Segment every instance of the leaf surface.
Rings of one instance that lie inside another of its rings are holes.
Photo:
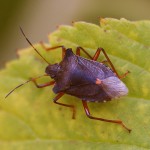
[[[95,116],[108,119],[121,119],[132,131],[130,134],[120,126],[116,124],[109,123],[91,120],[85,115],[80,99],[67,95],[64,96],[59,100],[65,103],[77,105],[77,115],[75,120],[71,119],[71,113],[70,109],[59,106],[53,103],[52,99],[56,96],[52,91],[52,87],[48,87],[41,89],[37,89],[31,82],[21,88],[13,92],[8,98],[4,100],[5,95],[13,88],[29,79],[29,77],[36,77],[45,73],[46,63],[30,48],[18,51],[19,58],[7,63],[6,68],[0,71],[0,97],[1,101],[0,106],[0,145],[1,149],[20,149],[35,149],[39,150],[44,149],[71,149],[101,149],[106,150],[111,149],[120,150],[118,149],[137,150],[141,150],[150,149],[150,93],[150,60],[150,21],[141,21],[131,22],[124,19],[118,20],[110,18],[106,18],[100,20],[100,26],[84,22],[76,22],[71,26],[61,26],[56,31],[49,35],[50,42],[51,46],[60,45],[64,45],[66,48],[71,47],[75,51],[76,47],[80,46],[84,48],[93,56],[98,47],[103,47],[106,51],[119,73],[122,74],[128,70],[131,72],[123,81],[129,89],[129,93],[128,96],[106,103],[88,103],[90,108],[91,113]],[[34,45],[50,63],[55,63],[61,61],[61,51],[60,49],[53,51],[47,52],[38,44]],[[48,76],[43,79],[39,79],[38,82],[41,83],[51,80]],[[105,60],[102,55],[99,60],[100,61]],[[87,57],[82,53],[80,54],[84,57]]]

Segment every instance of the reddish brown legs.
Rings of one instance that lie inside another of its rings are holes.
[[[55,103],[59,105],[65,106],[66,107],[70,107],[72,109],[73,113],[72,115],[72,119],[75,119],[76,114],[76,110],[74,105],[62,104],[64,103],[57,102],[59,99],[60,98],[64,95],[64,93],[60,93],[53,99],[54,103]]]
[[[87,52],[86,51],[86,50],[81,47],[77,47],[76,50],[76,55],[80,56],[80,50],[82,50],[91,60],[92,58],[92,56]]]
[[[107,54],[103,48],[98,48],[97,51],[97,55],[94,57],[98,58],[100,54],[101,50],[102,51],[107,61],[110,65],[112,69],[116,74],[118,76],[119,78],[119,76],[114,66],[109,58]]]
[[[33,78],[31,79],[34,84],[35,84],[37,88],[43,88],[54,84],[55,82],[56,81],[52,81],[42,84],[37,84],[36,80],[37,79]]]
[[[91,119],[103,121],[113,123],[119,124],[124,128],[130,133],[131,131],[131,129],[127,128],[121,120],[111,120],[100,118],[95,117],[91,116],[88,106],[86,101],[82,100],[83,105],[85,112],[88,118],[89,117]]]
[[[107,122],[116,123],[122,125],[122,127],[124,127],[127,131],[128,129],[129,134],[131,131],[131,129],[127,128],[123,123],[121,120],[110,120],[101,118],[93,117],[91,115],[88,107],[87,102],[82,100],[82,101],[84,108],[85,111],[87,116],[91,119],[94,119],[103,121]],[[107,61],[111,66],[113,70],[119,78],[124,78],[129,72],[130,71],[127,72],[123,75],[119,77],[117,72],[115,68],[109,58],[104,50],[105,49],[99,48],[98,48],[94,56],[93,55],[93,60],[97,60],[99,56],[101,51],[102,51],[107,60]]]
[[[73,112],[72,117],[72,119],[75,119],[76,111],[75,106],[73,105],[64,104],[59,102],[57,102],[59,98],[61,98],[64,94],[65,93],[60,93],[53,99],[54,103],[55,103],[59,105],[66,106],[66,107],[70,107],[71,108]],[[31,81],[33,81],[33,82],[36,86],[38,88],[43,88],[54,84],[56,82],[54,81],[53,81],[42,84],[38,85],[40,84],[37,84],[36,79],[32,78]]]
[[[102,51],[104,55],[107,60],[107,61],[110,65],[112,69],[118,77],[119,78],[121,79],[125,77],[129,72],[128,70],[125,74],[124,74],[120,76],[119,75],[114,66],[109,58],[107,54],[103,48],[98,48],[97,51],[97,57],[96,55],[97,59],[99,55],[101,51]]]
[[[95,60],[97,60],[99,56],[101,51],[102,51],[106,59],[106,61],[101,62],[103,63],[104,62],[108,62],[110,65],[112,69],[118,77],[118,78],[122,79],[122,78],[126,77],[126,75],[130,72],[128,71],[124,74],[120,76],[118,74],[114,66],[109,58],[107,54],[103,48],[98,48],[94,56],[93,57],[89,56],[91,55],[86,52],[86,50],[85,50],[81,47],[77,47],[76,52],[76,54],[80,56],[80,50],[81,50],[86,54],[88,55],[87,56],[93,60],[97,61]]]
[[[96,61],[98,58],[100,54],[100,50],[98,48],[95,54],[92,59],[92,60]]]
[[[44,48],[42,49],[45,49],[47,51],[54,50],[58,48],[62,48],[62,58],[64,58],[66,49],[64,46],[59,46],[51,47],[47,47],[42,43],[44,42],[40,42],[42,47]]]
[[[118,77],[121,79],[126,77],[130,72],[131,71],[127,71],[127,72],[120,76]]]
[[[86,101],[82,100],[83,105],[86,115],[91,119],[103,121],[113,123],[119,124],[124,128],[130,133],[131,131],[131,129],[127,128],[121,120],[111,120],[100,118],[95,117],[91,116],[88,106]],[[129,71],[127,72],[123,75],[119,77],[119,76],[115,68],[109,58],[104,50],[105,49],[99,48],[98,48],[95,54],[92,58],[92,60],[96,60],[95,61],[97,60],[99,56],[101,51],[102,51],[107,60],[108,64],[109,63],[113,70],[119,78],[124,78],[129,72]],[[76,52],[77,55],[80,55],[80,50],[81,49],[85,51],[84,49],[80,48],[79,50],[79,47]],[[88,55],[89,57],[89,54]],[[91,59],[91,56],[90,57]]]
[[[77,47],[76,51],[76,55],[79,55],[80,57],[80,51],[82,50],[91,60],[95,60],[95,62],[98,58],[100,54],[100,50],[98,49],[94,55],[93,57],[84,49],[81,47]]]

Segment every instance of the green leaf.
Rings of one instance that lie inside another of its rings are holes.
[[[80,99],[67,95],[64,96],[59,100],[65,103],[77,105],[77,115],[75,120],[71,119],[71,111],[67,108],[62,107],[55,104],[51,100],[56,96],[52,91],[52,87],[37,89],[31,82],[13,92],[7,99],[4,99],[5,95],[16,86],[26,81],[30,77],[35,77],[44,74],[47,64],[30,48],[18,51],[19,58],[13,61],[7,63],[6,68],[0,71],[0,101],[1,99],[0,108],[0,148],[9,150],[12,149],[36,149],[38,150],[45,149],[101,149],[105,150],[112,149],[118,150],[122,149],[133,150],[141,150],[150,149],[150,94],[150,60],[150,21],[141,21],[131,22],[124,19],[119,20],[108,18],[105,19],[101,19],[100,26],[84,22],[76,22],[71,26],[61,26],[53,33],[49,35],[51,46],[62,45],[73,48],[74,51],[77,46],[80,46],[84,48],[93,56],[98,47],[103,47],[108,54],[114,65],[120,74],[124,73],[128,70],[131,72],[123,81],[129,89],[129,94],[125,97],[105,103],[88,103],[90,108],[91,113],[95,116],[108,119],[121,119],[132,131],[130,134],[124,129],[120,125],[98,121],[90,120],[85,114]],[[49,62],[53,63],[61,61],[61,49],[47,52],[37,43],[36,47]],[[43,79],[39,79],[39,84],[50,80],[48,76]],[[99,61],[103,60],[105,57],[101,57]],[[87,57],[83,54],[80,54],[84,57]]]

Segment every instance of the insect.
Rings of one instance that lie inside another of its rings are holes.
[[[91,115],[87,102],[104,102],[109,101],[112,99],[126,95],[128,92],[126,85],[120,80],[123,78],[130,72],[128,71],[121,76],[119,76],[114,66],[103,48],[98,48],[93,58],[86,50],[81,47],[76,47],[76,54],[74,54],[71,48],[67,48],[67,49],[63,46],[58,46],[47,48],[43,45],[43,46],[47,51],[54,50],[58,48],[62,48],[62,55],[63,59],[60,63],[50,64],[39,52],[32,44],[28,39],[20,27],[22,33],[28,42],[33,48],[44,60],[48,65],[45,70],[45,74],[43,76],[50,76],[54,80],[43,84],[39,85],[36,80],[42,76],[37,77],[36,78],[32,78],[24,83],[18,86],[12,90],[7,94],[5,98],[9,96],[13,91],[25,84],[31,81],[35,84],[37,88],[43,88],[49,86],[54,85],[53,90],[57,95],[53,100],[56,104],[71,108],[72,110],[72,117],[74,120],[76,113],[76,109],[74,105],[66,104],[58,101],[64,94],[68,94],[77,97],[81,99],[86,115],[91,119],[103,121],[112,123],[119,124],[129,132],[132,130],[125,126],[125,124],[120,120],[112,120],[95,117]],[[109,63],[110,67],[106,66],[103,62],[97,62],[98,56],[99,58],[100,53],[103,53],[106,59],[107,63]],[[79,55],[81,51],[85,53],[89,58],[89,59],[84,58]]]

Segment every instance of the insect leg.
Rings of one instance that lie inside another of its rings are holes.
[[[114,66],[108,56],[103,48],[98,48],[93,58],[93,60],[97,60],[99,56],[101,51],[102,51],[107,60],[108,64],[109,63],[113,70],[115,72],[118,77],[119,77],[119,76]]]
[[[76,51],[76,55],[79,55],[80,57],[80,50],[81,50],[91,59],[96,61],[98,59],[100,52],[99,48],[94,55],[93,57],[84,49],[81,47],[77,47]],[[103,61],[105,63],[108,61],[105,61],[107,60]]]
[[[73,112],[72,117],[72,119],[75,119],[76,111],[75,106],[73,105],[64,104],[56,101],[60,100],[58,99],[61,98],[64,94],[65,93],[60,93],[53,99],[54,103],[55,103],[59,105],[65,106],[66,107],[70,107],[71,108]]]
[[[101,51],[98,49],[97,50],[92,59],[92,60],[96,61],[97,60],[99,56]]]
[[[100,52],[102,51],[107,60],[107,61],[110,65],[112,69],[116,74],[118,77],[119,78],[120,78],[117,71],[116,70],[114,66],[109,58],[107,54],[103,48],[99,48],[97,49],[98,55],[99,56]],[[98,58],[98,57],[97,57],[97,58]]]
[[[101,51],[102,51],[107,60],[107,61],[110,65],[112,69],[116,74],[118,77],[118,78],[122,79],[123,78],[129,73],[131,72],[128,71],[124,74],[120,76],[119,75],[115,68],[113,64],[109,58],[107,54],[103,48],[98,48],[97,51],[99,51],[99,55]]]
[[[121,79],[126,77],[130,72],[131,71],[127,71],[127,72],[120,76],[118,77]]]
[[[66,50],[67,49],[63,46],[59,46],[51,47],[46,47],[43,42],[40,42],[40,43],[44,50],[45,49],[47,51],[54,50],[58,48],[62,48],[62,58],[64,58]]]
[[[80,50],[82,50],[91,60],[92,58],[92,57],[86,50],[81,47],[77,47],[76,50],[76,55],[79,55],[80,57]]]
[[[119,124],[124,128],[130,133],[131,131],[131,129],[127,128],[121,120],[111,120],[100,118],[95,117],[91,116],[88,106],[86,101],[82,100],[83,105],[86,115],[91,119],[103,121],[113,123]]]
[[[54,84],[55,82],[56,81],[52,81],[42,84],[37,84],[36,80],[37,79],[33,78],[30,80],[35,84],[37,88],[43,88]]]
[[[107,54],[103,48],[98,48],[96,52],[93,57],[88,53],[87,54],[86,50],[81,47],[77,47],[76,51],[76,55],[79,55],[80,57],[80,50],[81,50],[91,59],[95,61],[97,60],[99,56],[101,51],[102,51],[107,60],[101,62],[104,63],[108,62],[112,68],[114,72],[115,72],[118,77],[118,78],[122,79],[122,78],[126,77],[126,75],[130,72],[128,71],[124,74],[120,76],[119,75],[114,66],[109,58]]]

